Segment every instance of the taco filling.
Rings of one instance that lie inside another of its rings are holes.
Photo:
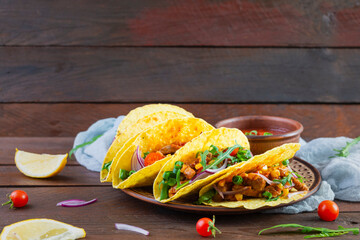
[[[198,152],[193,160],[186,163],[179,161],[175,162],[174,166],[172,171],[164,171],[163,178],[159,186],[161,190],[160,200],[166,199],[174,196],[179,189],[197,180],[205,178],[226,168],[241,162],[246,161],[252,157],[251,152],[238,144],[224,149],[220,149],[212,144],[209,149],[202,152]]]
[[[158,161],[170,155],[176,154],[174,153],[183,146],[186,144],[184,143],[173,143],[165,146],[160,149],[160,150],[152,152],[146,152],[142,154],[138,146],[134,153],[132,157],[132,170],[128,171],[124,169],[120,169],[119,174],[119,178],[124,181],[125,180],[134,173],[139,170],[143,168],[151,165],[157,161]]]
[[[255,171],[242,173],[230,176],[215,183],[212,188],[200,197],[197,203],[200,204],[205,202],[210,203],[208,202],[238,201],[255,198],[263,198],[267,201],[275,201],[281,198],[289,198],[294,195],[304,193],[304,191],[308,191],[308,188],[303,181],[302,177],[290,168],[288,159],[269,167],[263,164],[257,167]]]

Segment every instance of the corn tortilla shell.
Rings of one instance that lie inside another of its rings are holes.
[[[255,171],[259,164],[264,164],[270,166],[282,162],[283,160],[292,158],[299,149],[301,144],[295,143],[289,143],[272,149],[260,155],[255,156],[244,164],[236,168],[229,169],[226,174],[215,180],[201,189],[198,196],[201,196],[212,188],[214,184],[224,179],[240,174],[244,172],[250,172]],[[210,206],[218,206],[231,208],[235,208],[242,207],[248,209],[255,209],[260,208],[266,206],[275,206],[284,203],[288,203],[295,200],[299,199],[306,195],[306,193],[302,194],[295,195],[290,198],[281,198],[277,199],[279,200],[266,202],[266,199],[262,198],[258,198],[250,199],[239,201],[233,201],[215,202],[203,203]]]
[[[103,170],[103,166],[107,163],[113,160],[116,155],[121,149],[128,140],[133,137],[140,132],[146,129],[169,119],[175,118],[188,117],[194,117],[191,113],[179,107],[174,105],[164,104],[149,104],[135,109],[129,112],[127,116],[122,120],[118,127],[117,133],[114,140],[109,148],[105,157],[103,161],[102,167],[100,171],[100,182],[112,182],[111,175],[107,170]]]
[[[172,171],[174,167],[175,161],[181,161],[185,163],[189,163],[193,162],[196,157],[196,154],[200,151],[204,151],[209,149],[211,145],[215,145],[220,149],[224,149],[232,146],[236,144],[236,142],[246,149],[251,149],[247,138],[240,130],[231,128],[219,128],[202,134],[187,144],[176,152],[173,156],[163,167],[157,176],[154,182],[153,189],[154,196],[156,200],[160,201],[160,195],[161,193],[160,184],[163,179],[163,175],[165,171]],[[168,202],[193,192],[197,191],[204,186],[210,182],[226,173],[228,169],[237,168],[235,167],[244,163],[238,163],[228,168],[211,175],[203,179],[198,180],[182,188],[173,196],[167,199],[161,200],[161,202]]]
[[[203,120],[198,118],[182,118],[178,119],[171,119],[165,122],[159,124],[140,133],[128,141],[125,145],[129,145],[128,149],[121,149],[114,159],[109,173],[112,174],[113,188],[126,188],[144,186],[151,186],[157,174],[165,163],[169,160],[171,156],[169,156],[149,166],[143,168],[133,174],[123,182],[119,177],[119,173],[120,169],[131,170],[131,159],[138,145],[142,153],[147,152],[152,152],[160,150],[163,147],[172,143],[184,143],[189,142],[194,138],[200,135],[200,134],[214,129],[215,128]],[[182,149],[181,147],[178,151]]]

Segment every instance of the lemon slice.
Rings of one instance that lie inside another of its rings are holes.
[[[0,240],[41,240],[39,239],[58,240],[66,240],[82,238],[86,236],[86,232],[81,228],[76,227],[65,223],[50,219],[29,219],[12,224],[5,227],[4,228],[0,236]]]
[[[68,154],[59,155],[41,154],[36,154],[23,151],[16,149],[15,157],[15,161],[16,165],[20,172],[27,176],[35,178],[46,178],[51,177],[59,173],[63,169],[67,162],[67,158]]]

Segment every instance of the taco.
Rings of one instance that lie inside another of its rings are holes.
[[[145,186],[151,186],[156,176],[164,164],[170,159],[172,155],[184,146],[189,141],[203,133],[214,129],[215,128],[200,118],[181,118],[179,119],[172,119],[161,123],[140,133],[126,142],[125,145],[128,148],[122,148],[117,154],[110,169],[110,173],[112,176],[113,187],[122,189],[125,188]]]
[[[287,203],[301,198],[306,195],[308,188],[298,174],[291,169],[288,159],[292,158],[296,152],[300,148],[300,144],[292,143],[280,146],[268,151],[263,154],[254,156],[253,158],[241,166],[233,169],[221,177],[215,180],[200,190],[198,204],[203,204],[213,206],[218,206],[232,208],[238,208],[255,209],[267,206],[275,206],[283,203]]]
[[[210,182],[226,173],[227,169],[236,167],[252,157],[248,140],[244,134],[239,129],[220,128],[202,134],[188,143],[175,154],[162,168],[154,182],[153,191],[155,199],[162,202],[168,202],[196,191]]]
[[[193,117],[191,113],[179,107],[173,105],[165,104],[152,104],[139,107],[129,112],[129,113],[121,122],[118,127],[117,133],[114,140],[109,149],[104,159],[100,173],[100,182],[111,182],[111,176],[109,173],[109,167],[111,166],[113,158],[115,157],[117,153],[124,145],[128,140],[140,132],[148,128],[156,125],[164,121],[174,118]]]

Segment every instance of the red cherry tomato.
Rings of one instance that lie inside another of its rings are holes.
[[[11,204],[10,207],[11,208],[15,207],[16,208],[24,207],[27,204],[28,200],[28,196],[26,192],[21,190],[16,190],[11,193],[9,197],[9,201],[1,205]]]
[[[214,237],[216,232],[221,233],[221,231],[217,228],[215,226],[215,216],[213,216],[213,220],[212,220],[208,218],[202,218],[197,221],[196,225],[196,229],[200,236],[207,237],[211,235]]]
[[[165,157],[161,152],[157,151],[158,152],[153,152],[148,154],[145,159],[144,162],[145,166],[148,166],[159,160],[163,159]]]
[[[238,153],[239,149],[240,148],[237,148],[233,150],[230,154],[230,156],[234,156]]]
[[[338,217],[339,213],[339,209],[338,205],[334,202],[329,200],[325,200],[320,203],[318,207],[318,214],[321,219],[325,221],[333,221]]]
[[[212,220],[208,218],[202,218],[198,220],[196,224],[196,229],[199,234],[204,237],[206,237],[212,235],[212,232],[210,231],[208,231],[209,226],[209,222],[212,222]]]

